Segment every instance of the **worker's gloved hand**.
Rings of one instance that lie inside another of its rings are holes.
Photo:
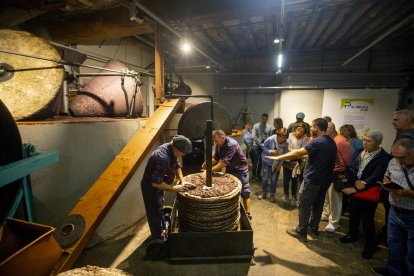
[[[187,182],[187,183],[184,184],[184,186],[187,190],[191,190],[196,188],[197,186],[195,184]]]

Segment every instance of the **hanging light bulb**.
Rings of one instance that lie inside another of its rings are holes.
[[[185,42],[182,42],[181,47],[181,51],[185,53],[189,53],[191,50],[191,46],[187,41],[183,41]]]

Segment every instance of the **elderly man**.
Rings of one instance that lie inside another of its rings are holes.
[[[305,135],[306,133],[307,137],[310,137],[310,126],[308,123],[304,122],[305,114],[302,112],[298,112],[296,115],[296,122],[290,124],[288,128],[288,133],[290,133],[294,131],[296,125],[299,124],[303,124],[303,125],[305,129]]]
[[[388,240],[389,258],[386,269],[378,267],[371,270],[378,275],[414,275],[414,180],[414,138],[412,134],[408,133],[402,133],[400,138],[396,139],[392,146],[392,155],[395,157],[390,161],[384,177],[384,183],[383,188],[389,191],[389,199],[391,206],[388,221]],[[392,182],[399,184],[404,189],[388,189],[386,184]]]
[[[399,110],[395,112],[394,111],[393,121],[392,123],[394,127],[397,132],[397,139],[400,133],[404,131],[405,132],[410,132],[414,133],[414,115],[413,111],[404,109],[406,110]]]
[[[177,159],[192,151],[192,144],[190,140],[184,136],[178,135],[173,138],[172,142],[163,144],[153,151],[147,163],[141,183],[141,187],[149,226],[150,228],[152,238],[164,240],[162,225],[163,225],[163,202],[164,190],[179,192],[194,188],[195,186],[188,182],[184,181],[180,163]],[[171,186],[173,183],[176,177],[182,183],[179,185]]]
[[[332,180],[337,149],[334,141],[326,132],[328,124],[323,118],[317,118],[312,122],[311,131],[314,138],[301,148],[282,155],[266,157],[271,160],[290,160],[299,158],[308,154],[308,161],[304,173],[304,182],[300,189],[299,206],[298,205],[299,217],[299,223],[296,228],[287,230],[288,234],[302,241],[307,241],[307,233],[309,226],[313,236],[319,235],[318,230],[320,221],[326,192]]]
[[[412,110],[402,109],[404,110],[399,110],[394,112],[393,119],[392,123],[396,131],[396,139],[398,139],[401,133],[411,133],[414,137],[414,114]],[[389,197],[387,190],[381,190],[381,197],[380,202],[382,202],[384,207],[385,213],[385,225],[378,231],[377,236],[377,240],[386,243],[387,235],[387,224],[389,213],[390,207],[391,207],[388,199]]]
[[[348,178],[346,169],[352,157],[352,153],[351,146],[347,139],[342,135],[337,133],[335,126],[332,122],[328,122],[327,134],[334,140],[337,148],[337,153],[335,162],[334,173],[334,177],[333,181],[336,182],[331,184],[326,194],[323,214],[321,219],[329,221],[329,222],[325,229],[326,232],[335,232],[338,227],[342,209],[342,190],[346,187],[340,184]]]
[[[268,119],[268,114],[264,113],[261,116],[261,121],[253,126],[252,135],[253,142],[252,147],[252,172],[254,180],[259,181],[261,180],[261,176],[260,176],[262,168],[261,167],[262,161],[261,156],[263,143],[266,139],[272,135],[272,127],[267,123]]]
[[[250,187],[249,180],[248,165],[247,160],[240,146],[236,140],[232,138],[227,136],[223,130],[213,130],[213,138],[215,145],[215,152],[212,161],[212,172],[220,172],[226,166],[226,173],[232,174],[240,180],[242,185],[241,197],[243,198],[243,203],[247,214],[250,219],[252,218],[250,212]],[[203,163],[201,168],[206,169],[206,163]]]

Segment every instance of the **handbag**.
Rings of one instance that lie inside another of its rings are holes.
[[[348,179],[348,173],[344,172],[340,172],[342,173],[336,173],[334,174],[333,183],[333,187],[335,191],[340,192],[347,187]]]
[[[356,192],[357,193],[352,194],[352,195],[354,198],[363,200],[372,201],[376,202],[379,201],[380,195],[380,188],[377,186],[371,186],[365,190]]]

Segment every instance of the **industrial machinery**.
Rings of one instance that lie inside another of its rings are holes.
[[[2,134],[0,137],[0,179],[0,224],[0,274],[5,275],[46,275],[51,272],[55,264],[62,255],[63,251],[51,234],[56,230],[52,227],[33,223],[35,216],[33,206],[29,174],[56,162],[58,159],[58,152],[53,152],[41,154],[36,154],[33,146],[26,147],[31,156],[24,159],[23,148],[19,132],[12,116],[2,101],[0,99],[0,130]],[[25,217],[29,222],[7,217],[13,217],[18,210],[19,206],[24,206]]]
[[[189,232],[185,232],[179,231],[179,223],[178,219],[179,213],[177,206],[177,201],[175,201],[173,207],[167,206],[163,209],[164,219],[164,231],[166,234],[166,241],[158,240],[152,240],[148,245],[146,251],[147,255],[153,259],[158,260],[167,256],[171,261],[191,261],[222,260],[232,259],[233,260],[243,260],[250,261],[253,257],[254,253],[253,236],[253,230],[244,208],[240,203],[240,212],[239,229],[231,231]]]

